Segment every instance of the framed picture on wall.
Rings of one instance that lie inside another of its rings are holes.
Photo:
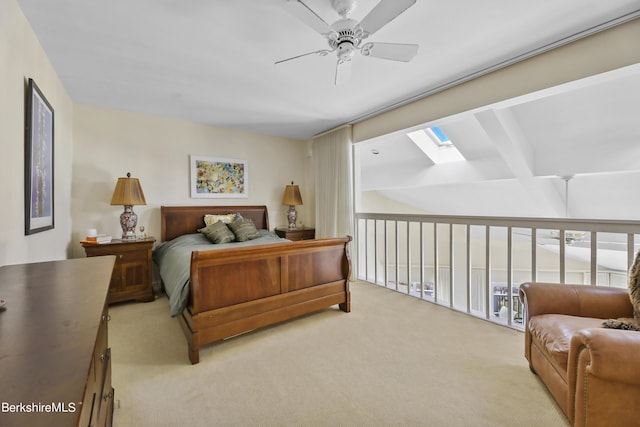
[[[26,104],[27,108],[25,134],[25,236],[54,228],[54,110],[31,77],[27,84]]]
[[[190,155],[191,195],[192,198],[248,198],[248,164],[246,160]]]

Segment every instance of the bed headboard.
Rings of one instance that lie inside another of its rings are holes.
[[[258,229],[269,229],[267,206],[161,206],[161,241],[167,241],[182,235],[196,233],[198,229],[204,227],[204,216],[207,214],[217,214],[239,213],[245,218],[250,218]]]

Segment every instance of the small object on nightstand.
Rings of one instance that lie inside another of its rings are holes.
[[[130,240],[114,239],[107,243],[100,244],[81,242],[87,257],[109,255],[115,255],[116,259],[108,293],[107,302],[111,303],[130,300],[147,301],[153,301],[155,297],[152,285],[152,250],[155,240],[152,236],[144,239]]]
[[[315,228],[309,227],[304,227],[290,228],[286,226],[279,226],[281,227],[276,227],[275,232],[279,237],[294,241],[311,239],[315,239]]]
[[[98,234],[93,236],[88,235],[81,243],[92,244],[99,244],[110,243],[112,239],[113,238],[109,235],[102,234]]]

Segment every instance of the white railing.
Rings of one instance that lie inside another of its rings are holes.
[[[522,310],[517,292],[520,282],[537,281],[605,286],[626,287],[626,273],[640,247],[640,221],[452,216],[397,214],[358,213],[356,217],[356,272],[358,279],[388,287],[397,291],[517,329],[522,329]]]

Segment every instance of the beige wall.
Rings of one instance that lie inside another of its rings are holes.
[[[15,0],[1,0],[0,5],[0,200],[0,265],[61,259],[67,258],[71,245],[71,167],[73,151],[73,136],[72,132],[73,106],[70,98]],[[54,187],[55,229],[28,236],[24,236],[24,140],[25,97],[26,83],[32,77],[53,108],[55,117],[54,136]]]
[[[376,191],[362,191],[357,195],[359,198],[356,207],[357,211],[360,212],[392,213],[403,214],[428,214],[430,213],[412,206],[393,200],[380,194]]]
[[[271,228],[286,223],[286,206],[281,205],[282,195],[286,184],[293,180],[300,185],[304,205],[298,207],[299,221],[312,225],[314,211],[309,143],[300,141],[151,116],[76,104],[74,111],[74,149],[72,199],[71,203],[73,242],[83,239],[87,228],[97,228],[99,232],[118,237],[122,234],[118,219],[124,207],[109,205],[116,180],[128,172],[140,180],[147,202],[147,206],[135,206],[134,210],[139,216],[138,224],[144,224],[151,235],[160,238],[160,205],[197,205],[204,204],[227,205],[268,205]],[[191,154],[247,160],[248,164],[249,197],[237,199],[190,199],[189,158]],[[80,245],[74,245],[73,257],[82,256]]]

